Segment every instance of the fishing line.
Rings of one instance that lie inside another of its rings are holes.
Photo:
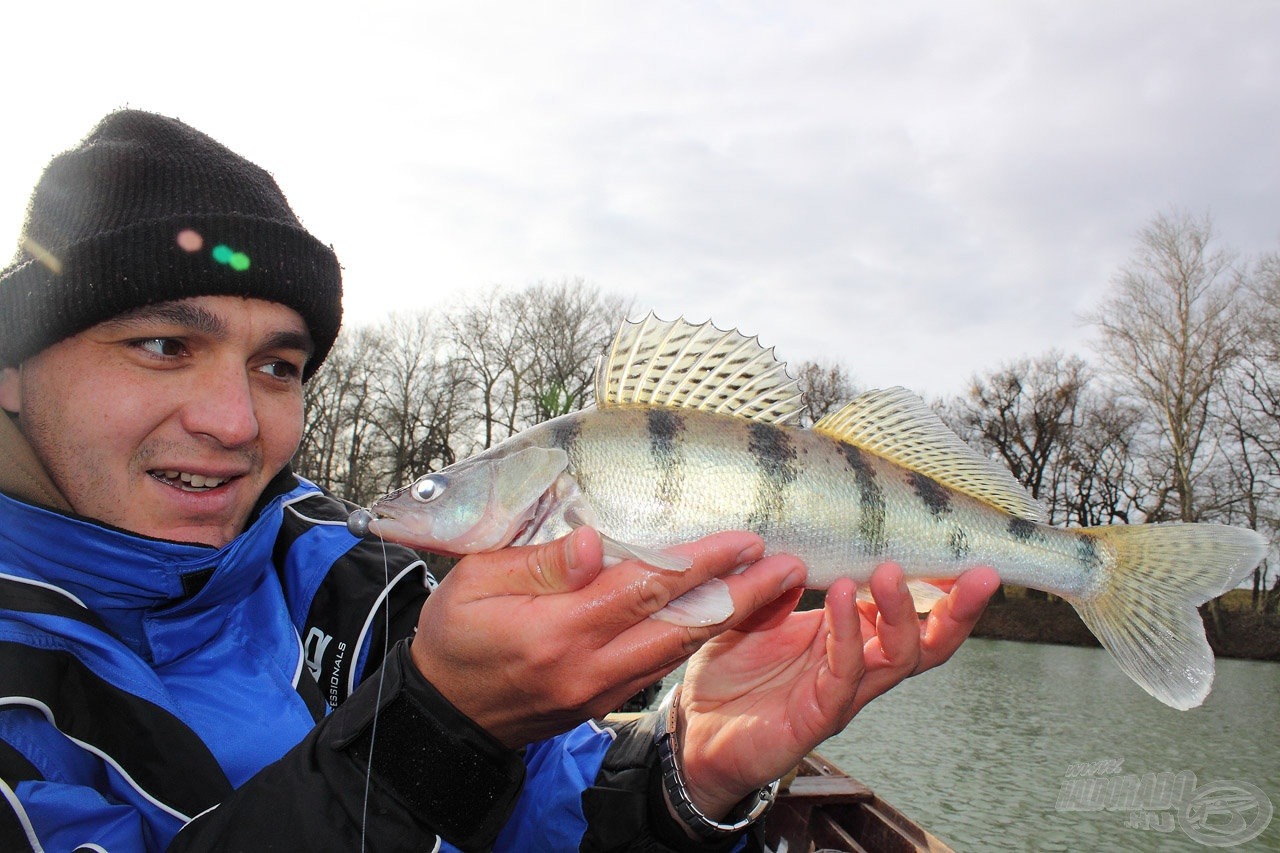
[[[389,627],[390,619],[389,602],[390,596],[388,588],[390,583],[389,568],[385,539],[379,536],[382,551],[384,575],[384,584],[381,596],[383,604],[384,628],[384,658],[379,668],[378,685],[375,701],[375,711],[370,733],[370,742],[362,807],[360,851],[366,851],[367,816],[371,779],[371,770],[376,742],[377,726],[383,691],[387,663],[386,656],[389,651]]]

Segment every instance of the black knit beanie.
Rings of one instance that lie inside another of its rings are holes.
[[[78,146],[54,158],[35,187],[14,262],[0,274],[0,366],[14,366],[52,344],[97,323],[148,304],[197,296],[233,295],[279,302],[297,311],[307,324],[316,349],[303,375],[309,379],[332,346],[341,322],[341,271],[334,252],[304,230],[271,175],[204,134],[174,119],[127,109],[109,114]]]

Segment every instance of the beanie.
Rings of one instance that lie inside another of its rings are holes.
[[[54,158],[39,180],[29,204],[17,254],[10,266],[0,272],[0,366],[13,366],[58,341],[119,314],[154,303],[200,296],[231,295],[279,302],[297,311],[307,325],[316,350],[304,370],[304,380],[314,373],[332,345],[341,322],[341,273],[335,253],[304,230],[273,178],[266,171],[180,121],[142,111],[124,110],[107,115],[78,146]]]

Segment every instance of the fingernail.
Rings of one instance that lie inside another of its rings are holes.
[[[738,556],[737,561],[740,565],[746,565],[760,560],[763,555],[763,545],[757,542],[743,549]]]
[[[563,539],[564,565],[568,568],[574,567],[574,550],[575,552],[574,540],[577,534],[577,530],[575,530]]]
[[[782,591],[785,592],[800,586],[806,581],[807,574],[803,567],[796,567],[785,578],[782,583]]]
[[[980,614],[985,602],[974,603],[964,601],[953,594],[951,598],[951,607],[950,614],[953,619],[962,622],[966,622],[976,618]]]

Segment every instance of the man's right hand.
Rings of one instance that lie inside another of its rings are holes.
[[[779,555],[761,559],[763,544],[756,535],[742,532],[721,533],[670,550],[693,559],[693,567],[683,573],[659,570],[633,560],[603,570],[600,535],[584,527],[568,536],[545,545],[520,547],[465,557],[449,573],[423,607],[410,653],[423,675],[460,710],[505,745],[516,747],[566,731],[583,721],[613,711],[634,694],[675,669],[707,641],[736,625],[804,579],[803,565],[793,556]],[[734,602],[734,615],[717,625],[689,627],[649,618],[675,598],[712,577],[724,578]],[[748,566],[741,574],[728,574],[740,566]]]

